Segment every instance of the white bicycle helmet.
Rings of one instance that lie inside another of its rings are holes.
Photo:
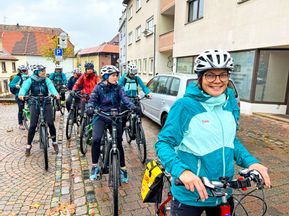
[[[28,68],[24,65],[20,65],[20,67],[19,65],[17,69],[19,73],[26,72],[28,71]]]
[[[132,75],[136,75],[138,71],[136,65],[134,64],[129,64],[128,67],[128,74]]]
[[[229,71],[233,71],[234,67],[233,59],[227,51],[224,51],[220,49],[211,49],[203,52],[195,59],[194,71],[198,76],[199,77],[206,71],[212,69],[225,69]]]
[[[55,70],[62,70],[62,66],[57,64],[56,66],[55,64]]]
[[[105,65],[107,66],[103,66],[100,71],[100,73],[102,77],[104,80],[108,79],[108,78],[111,74],[115,73],[119,74],[119,72],[118,68],[112,65]]]

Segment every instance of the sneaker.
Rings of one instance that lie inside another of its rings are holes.
[[[31,150],[32,146],[29,148],[26,147],[25,154],[26,157],[29,157],[31,154]]]
[[[18,124],[18,129],[22,130],[26,130],[25,129],[24,125],[20,124],[19,126]]]
[[[126,169],[120,169],[120,175],[122,184],[123,183],[128,183],[129,179],[128,178],[128,174]]]
[[[52,145],[56,154],[60,153],[59,152],[58,144],[55,142],[56,143],[52,143]]]
[[[100,168],[97,166],[92,166],[90,178],[90,180],[97,180],[98,179],[98,175],[100,172]]]

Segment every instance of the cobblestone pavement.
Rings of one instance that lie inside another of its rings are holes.
[[[84,157],[79,153],[77,136],[72,137],[71,141],[67,141],[65,137],[65,118],[58,115],[56,124],[60,149],[60,153],[56,156],[51,148],[49,152],[49,171],[44,170],[43,154],[38,145],[38,135],[36,134],[31,157],[25,158],[24,153],[27,132],[16,129],[17,115],[17,106],[13,105],[0,105],[0,153],[0,215],[59,215],[60,211],[64,215],[69,215],[68,211],[76,215],[111,215],[111,190],[108,186],[106,177],[99,181],[89,181],[89,174],[91,159],[89,150]],[[268,208],[267,215],[277,216],[282,215],[289,215],[289,202],[288,198],[289,190],[288,166],[289,158],[289,124],[253,116],[242,115],[240,123],[239,136],[245,145],[264,165],[268,166],[273,184],[273,188],[265,191]],[[128,145],[124,139],[124,144],[126,155],[126,162],[130,180],[129,184],[123,184],[120,189],[120,215],[136,215],[141,216],[153,215],[154,206],[150,204],[143,204],[140,197],[140,188],[144,167],[138,160],[135,144]],[[144,124],[148,148],[148,158],[155,158],[153,146],[156,140],[160,127],[144,117]]]

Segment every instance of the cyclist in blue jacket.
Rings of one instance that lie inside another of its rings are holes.
[[[23,125],[23,117],[24,101],[19,100],[18,96],[20,88],[25,80],[28,79],[28,69],[26,66],[22,65],[20,65],[17,70],[18,70],[18,73],[17,73],[9,84],[10,91],[15,95],[15,98],[18,105],[18,128],[22,130],[26,130],[25,129]]]
[[[63,73],[63,69],[61,65],[56,65],[55,67],[55,71],[49,75],[49,78],[53,83],[56,89],[60,94],[60,104],[59,103],[58,99],[57,102],[58,108],[61,103],[62,106],[64,106],[65,100],[65,91],[61,91],[61,89],[65,87],[67,83],[67,79],[65,73]]]
[[[24,97],[29,91],[32,96],[48,96],[50,91],[51,95],[55,95],[58,100],[60,97],[58,93],[50,79],[46,77],[46,71],[44,66],[40,65],[35,65],[33,69],[33,74],[30,78],[26,80],[21,88],[18,96],[20,100],[24,101]],[[28,132],[28,138],[25,154],[26,156],[30,156],[32,145],[32,143],[37,125],[40,111],[37,104],[32,101],[30,105],[30,115],[31,117],[30,122],[30,126]],[[52,111],[51,100],[47,100],[45,103],[44,112],[44,116],[49,128],[50,135],[52,140],[52,144],[56,153],[58,153],[58,145],[56,141],[56,130],[53,119]]]
[[[120,103],[122,102],[128,109],[133,110],[137,109],[133,103],[129,99],[126,95],[122,86],[118,85],[117,83],[119,71],[115,66],[110,65],[102,67],[101,72],[103,80],[95,87],[91,95],[87,105],[87,111],[86,111],[88,115],[93,115],[93,113],[96,108],[105,112],[109,112],[112,108],[116,108],[120,113]],[[99,158],[100,152],[100,144],[104,129],[104,124],[110,124],[110,121],[97,116],[93,121],[93,141],[91,153],[92,155],[92,167],[91,172],[90,179],[93,180],[97,179],[100,169],[97,163]],[[120,154],[121,180],[124,184],[128,182],[128,178],[127,171],[125,165],[125,161],[124,150],[122,144],[122,126],[120,123],[117,127],[117,146],[119,150]]]
[[[235,95],[232,90],[228,85],[230,73],[233,69],[233,60],[228,52],[217,49],[205,51],[198,56],[195,61],[194,70],[198,77],[198,83],[189,85],[183,98],[176,101],[169,113],[168,117],[164,126],[159,134],[157,143],[155,144],[156,152],[166,170],[172,175],[173,179],[178,178],[183,182],[185,186],[176,186],[172,184],[171,189],[173,200],[171,206],[171,214],[183,216],[200,216],[204,210],[207,215],[219,215],[220,210],[219,206],[221,202],[220,198],[213,197],[209,197],[205,187],[199,177],[207,177],[209,180],[218,181],[220,177],[226,176],[232,179],[234,174],[234,160],[241,167],[258,170],[261,174],[264,180],[266,186],[270,187],[271,183],[266,167],[260,164],[258,160],[249,153],[236,136],[237,129],[240,112]],[[232,194],[228,194],[228,202],[233,206]],[[199,196],[202,201],[198,201]]]

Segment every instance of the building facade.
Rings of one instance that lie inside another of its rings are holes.
[[[181,0],[177,1],[173,0],[161,0],[153,1],[151,0],[147,2],[156,2],[154,6],[147,4],[146,5],[151,8],[147,11],[153,11],[158,8],[154,15],[157,17],[156,27],[157,31],[156,50],[155,57],[157,68],[156,72],[163,72],[169,70],[164,70],[168,65],[173,66],[173,73],[193,73],[194,60],[199,53],[206,49],[219,48],[229,51],[233,56],[235,64],[235,69],[231,76],[237,87],[241,101],[241,112],[250,114],[254,112],[261,112],[281,114],[289,114],[289,83],[288,79],[289,67],[289,15],[287,11],[289,7],[289,1],[277,0],[267,0],[266,4],[260,0],[235,0],[237,1],[213,0],[208,1],[202,0]],[[127,59],[134,59],[137,47],[128,47]],[[128,33],[135,27],[141,24],[141,20],[131,25],[128,20]],[[150,52],[150,43],[146,43],[142,48],[142,53]],[[126,1],[128,6],[135,4],[140,0]],[[166,59],[172,58],[166,64]],[[173,65],[168,63],[173,61]],[[142,20],[146,19],[145,15]]]
[[[126,8],[122,13],[122,15],[119,20],[119,57],[119,68],[121,73],[124,73],[125,69],[126,71],[127,63],[127,29]]]

